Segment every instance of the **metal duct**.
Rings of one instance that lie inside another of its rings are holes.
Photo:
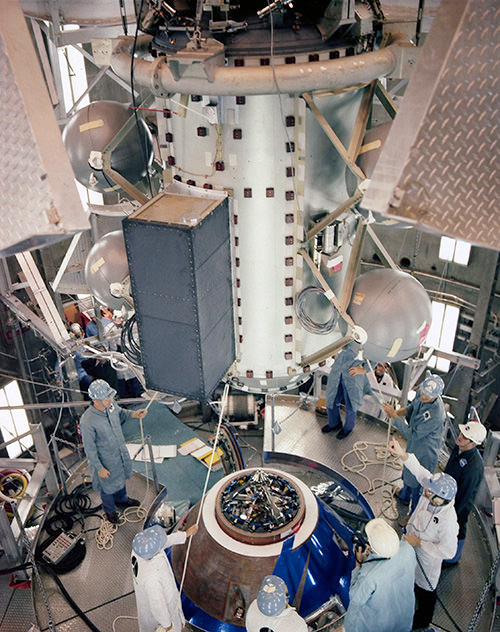
[[[273,66],[250,66],[238,67],[213,65],[206,69],[205,75],[198,73],[194,76],[182,75],[176,79],[168,62],[177,61],[177,55],[159,57],[152,62],[139,57],[134,60],[134,80],[137,85],[148,87],[155,95],[162,96],[173,93],[192,94],[201,94],[209,96],[256,95],[283,93],[297,93],[325,89],[336,90],[351,86],[360,85],[370,82],[378,77],[388,75],[397,67],[397,55],[395,50],[405,36],[398,35],[390,46],[379,50],[333,60],[292,64],[282,64]],[[134,37],[120,37],[111,56],[111,67],[118,76],[129,81]],[[152,36],[143,35],[138,38],[136,46],[136,55],[147,55]],[[198,68],[205,52],[201,49],[199,53]],[[191,60],[196,63],[194,50]]]

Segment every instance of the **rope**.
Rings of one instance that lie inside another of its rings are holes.
[[[138,621],[138,617],[122,615],[119,615],[114,619],[112,624],[113,630],[113,632],[116,632],[115,624],[118,620],[123,619],[129,619],[133,620]]]
[[[372,494],[381,486],[376,484],[379,480],[383,486],[391,484],[391,481],[386,481],[384,473],[382,478],[378,477],[372,479],[362,472],[370,465],[380,465],[380,461],[384,460],[386,466],[399,471],[402,469],[399,458],[393,456],[389,451],[386,444],[373,442],[358,441],[353,444],[353,449],[344,454],[341,459],[342,466],[344,470],[357,474],[366,480],[368,484],[368,489],[361,493]],[[397,506],[394,497],[394,491],[391,487],[391,490],[384,489],[382,495],[383,499],[381,513],[389,520],[395,520],[398,516]],[[345,461],[350,454],[355,454],[358,460],[358,464],[353,466],[347,465]],[[371,445],[375,450],[375,459],[372,459],[367,456],[367,450]]]
[[[382,513],[385,517],[392,520],[397,519],[398,515],[397,503],[394,497],[394,489],[389,490],[384,489],[382,493],[383,498]],[[386,480],[386,476],[387,458],[390,453],[388,449],[388,445],[390,441],[392,425],[392,419],[386,415],[386,419],[388,424],[384,454],[384,460],[382,476],[382,484],[385,485],[389,482]],[[379,403],[382,408],[383,397],[379,383],[375,378],[376,387],[379,394]],[[375,375],[370,361],[367,359],[368,365],[372,374]]]
[[[219,419],[216,433],[207,474],[201,499],[196,524],[197,526],[199,524],[208,485],[208,483],[211,472],[214,457],[216,453],[220,430],[223,420],[224,411],[226,407],[227,403],[229,388],[229,384],[226,383],[224,389],[221,401],[221,405],[219,415]],[[184,582],[189,558],[192,538],[189,538],[187,548],[181,582],[180,583],[179,592],[182,592]]]

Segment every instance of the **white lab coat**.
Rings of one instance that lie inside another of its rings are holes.
[[[150,559],[144,559],[132,552],[133,580],[137,606],[139,628],[140,632],[153,632],[159,624],[167,628],[172,625],[171,632],[181,632],[185,622],[179,593],[171,566],[165,552],[162,550]],[[183,544],[186,540],[186,533],[181,530],[168,536],[166,548],[176,544]]]
[[[437,586],[441,571],[441,564],[444,559],[449,559],[454,556],[457,548],[458,523],[453,500],[448,504],[438,508],[435,513],[429,511],[429,499],[422,493],[415,510],[411,516],[406,528],[407,534],[416,536],[421,539],[421,545],[415,548],[417,559],[415,578],[415,583],[421,588],[428,591],[434,590]],[[426,478],[433,475],[420,464],[415,455],[410,453],[404,464],[420,483]]]
[[[373,371],[368,371],[367,375],[368,381],[376,398],[376,399],[371,395],[365,395],[359,412],[381,419],[385,419],[386,416],[378,400],[382,398],[382,401],[390,402],[390,400],[400,394],[400,390],[395,387],[393,380],[389,373],[386,372],[379,383]]]
[[[274,616],[267,616],[260,611],[257,604],[257,600],[254,600],[250,605],[247,612],[245,623],[247,632],[259,632],[263,628],[268,628],[270,632],[307,632],[307,625],[303,618],[298,614],[294,608],[288,606],[280,615]]]

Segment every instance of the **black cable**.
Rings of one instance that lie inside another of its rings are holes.
[[[486,598],[491,588],[491,587],[495,585],[496,578],[499,566],[500,566],[500,551],[499,551],[491,568],[489,578],[485,584],[483,588],[467,630],[467,632],[473,632],[475,629],[480,616],[483,605]]]
[[[57,497],[53,506],[54,515],[47,519],[44,524],[44,528],[49,535],[56,536],[62,531],[69,531],[73,526],[76,518],[82,525],[82,532],[85,532],[85,518],[95,514],[101,505],[93,507],[87,492],[90,488],[90,483],[83,483],[76,487],[68,494],[62,494]]]
[[[13,567],[0,570],[0,575],[5,575],[16,572],[20,570],[24,570],[27,568],[33,567],[31,562],[26,562],[26,563]]]
[[[448,617],[458,632],[462,632],[461,628],[460,628],[447,609],[440,598],[437,592],[437,585],[435,591],[437,601],[439,602],[445,613]],[[419,559],[418,555],[416,555],[416,559],[425,578],[432,591],[432,585],[426,574],[421,562]]]
[[[325,290],[317,286],[307,286],[299,292],[296,298],[295,305],[295,310],[298,318],[302,326],[308,331],[312,333],[325,335],[332,331],[336,324],[338,319],[338,313],[335,307],[327,299],[330,310],[330,316],[326,321],[322,322],[315,321],[307,312],[307,299],[311,296],[325,295]]]
[[[76,603],[67,591],[57,574],[48,564],[42,563],[41,565],[46,572],[53,578],[56,583],[69,604],[75,612],[86,624],[93,632],[101,632],[92,622]]]
[[[141,349],[134,335],[134,328],[136,325],[136,314],[133,314],[124,324],[121,331],[121,336],[120,343],[122,352],[129,361],[136,365],[140,366],[142,363]]]
[[[129,35],[128,34],[128,30],[126,17],[126,13],[124,4],[124,0],[119,0],[120,15],[121,15],[123,30],[125,36]]]
[[[139,28],[144,2],[144,0],[141,0],[140,6],[136,18],[136,26],[133,43],[130,67],[130,76],[131,92],[133,107],[133,111],[135,119],[137,133],[140,141],[142,151],[146,169],[146,174],[151,197],[154,197],[151,179],[149,172],[149,168],[147,150],[145,138],[141,133],[134,88],[134,60],[136,51]]]

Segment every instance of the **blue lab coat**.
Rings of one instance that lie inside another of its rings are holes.
[[[92,405],[85,411],[80,419],[80,429],[84,448],[88,461],[94,489],[100,493],[101,489],[105,494],[113,494],[125,487],[125,481],[132,476],[132,465],[122,432],[121,424],[132,417],[132,411],[123,409],[114,403],[111,411],[100,412]],[[100,478],[97,472],[104,467],[111,473],[108,478]]]
[[[402,541],[396,555],[389,559],[379,558],[373,551],[363,564],[353,570],[349,594],[349,606],[344,619],[344,632],[411,632],[415,606],[414,585],[416,561],[414,549],[408,542]]]
[[[394,422],[394,426],[404,435],[407,440],[406,452],[414,454],[423,467],[434,473],[437,466],[442,439],[446,413],[441,397],[437,397],[432,403],[423,403],[420,398],[420,388],[413,402],[407,406],[407,413],[408,423],[403,419],[398,417]],[[418,482],[408,469],[404,467],[403,474],[403,482],[410,487],[415,488],[419,486]]]
[[[352,376],[349,373],[349,369],[355,366],[363,366],[363,360],[356,360],[357,352],[349,345],[342,349],[335,359],[328,377],[326,388],[326,403],[328,408],[333,408],[335,399],[340,382],[341,376],[347,390],[350,402],[354,411],[356,411],[361,407],[364,395],[373,395],[373,391],[369,383],[366,373]]]

